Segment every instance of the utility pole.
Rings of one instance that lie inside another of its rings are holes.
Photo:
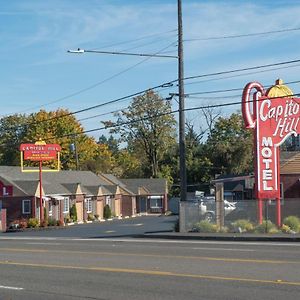
[[[184,93],[184,71],[183,56],[182,21],[182,9],[181,0],[178,0],[178,72],[179,104],[179,140],[180,162],[180,185],[181,193],[180,191],[181,201],[187,201],[187,186],[186,165],[186,161],[185,128],[185,114],[184,109],[185,105],[184,104],[185,100]]]
[[[76,169],[78,172],[79,168],[79,160],[77,146],[76,134],[74,134],[73,137],[73,142],[70,146],[70,150],[73,152],[74,152],[76,163]]]

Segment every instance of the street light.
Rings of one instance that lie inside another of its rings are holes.
[[[184,97],[185,99],[184,90],[184,75],[183,52],[183,44],[182,15],[182,5],[181,0],[177,0],[178,34],[178,55],[176,56],[166,55],[137,53],[119,52],[108,51],[88,50],[78,48],[77,50],[68,50],[68,53],[82,54],[87,52],[94,53],[106,54],[121,55],[142,56],[153,57],[174,58],[178,59],[178,80],[179,114],[179,141],[180,163],[180,182],[181,194],[180,192],[181,201],[187,201],[187,187],[186,164],[186,159],[185,130],[185,116],[184,109],[185,111]]]

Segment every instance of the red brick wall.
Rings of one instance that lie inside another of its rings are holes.
[[[300,184],[299,177],[300,179],[300,174],[282,174],[280,177],[280,179],[283,184],[284,194],[284,198],[300,198]]]
[[[2,208],[7,210],[7,226],[11,222],[18,219],[24,218],[28,219],[34,217],[34,197],[6,197],[1,199],[2,201]],[[29,214],[22,214],[22,200],[31,200],[31,213]]]
[[[0,222],[1,220],[0,225],[1,225],[0,227],[0,231],[1,231],[5,232],[6,230],[7,225],[6,220],[6,209],[2,209],[1,211],[0,209]]]

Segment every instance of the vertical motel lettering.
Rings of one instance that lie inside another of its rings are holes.
[[[268,185],[269,182],[273,180],[273,170],[271,169],[271,165],[273,161],[272,157],[273,153],[272,149],[273,147],[273,142],[271,137],[262,137],[262,147],[261,152],[263,165],[264,167],[262,171],[262,176],[263,190],[268,191],[274,190],[273,189],[273,187]]]

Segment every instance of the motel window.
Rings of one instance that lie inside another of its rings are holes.
[[[111,208],[112,200],[111,196],[106,196],[105,199],[105,205],[109,205]]]
[[[87,213],[91,213],[92,211],[92,199],[90,198],[86,198],[86,207]]]
[[[22,203],[22,213],[25,214],[30,214],[31,212],[31,200],[23,200]]]
[[[162,208],[162,197],[160,196],[152,196],[148,197],[150,198],[150,208]]]
[[[66,213],[69,213],[69,199],[70,198],[66,197],[64,199],[64,211],[62,212]]]

